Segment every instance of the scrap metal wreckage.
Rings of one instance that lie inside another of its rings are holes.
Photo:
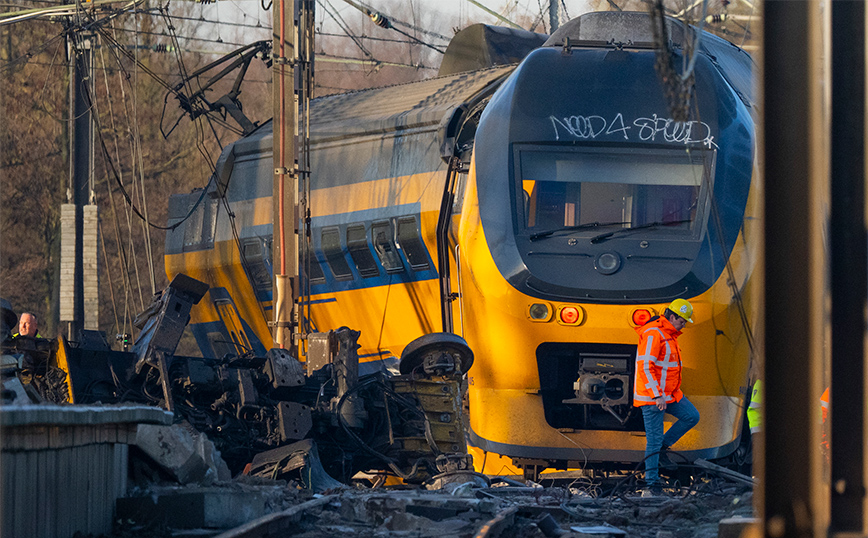
[[[82,404],[141,403],[163,407],[173,412],[176,422],[187,422],[214,442],[233,474],[243,472],[275,478],[296,478],[309,488],[311,480],[330,481],[321,471],[346,484],[359,472],[377,471],[398,476],[406,482],[436,486],[466,475],[475,475],[465,440],[463,408],[463,376],[473,363],[473,354],[464,340],[455,334],[437,333],[420,337],[405,348],[395,372],[384,367],[374,373],[360,376],[357,339],[360,333],[344,327],[333,331],[309,334],[306,362],[302,362],[289,350],[276,348],[259,357],[251,351],[215,359],[174,356],[192,307],[209,291],[207,285],[181,273],[134,322],[142,331],[130,351],[112,351],[101,332],[83,330],[78,342],[10,336],[17,318],[4,300],[2,346],[3,399],[8,402],[13,396],[10,381],[49,402]]]

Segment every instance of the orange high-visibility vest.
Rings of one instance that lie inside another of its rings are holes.
[[[823,393],[821,398],[822,422],[825,423],[827,419],[829,406],[829,387],[827,387]]]
[[[682,363],[680,352],[676,339],[680,334],[665,317],[656,317],[636,330],[640,337],[637,352],[633,401],[633,406],[654,405],[654,398],[665,395],[667,403],[680,401],[684,394],[680,391]]]

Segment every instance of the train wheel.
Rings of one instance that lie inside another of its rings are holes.
[[[461,374],[467,373],[473,363],[473,353],[466,341],[460,336],[450,333],[432,333],[416,339],[406,346],[401,356],[398,367],[402,375],[409,374],[421,366],[429,374],[438,373],[442,375],[449,372],[446,370],[456,370]]]

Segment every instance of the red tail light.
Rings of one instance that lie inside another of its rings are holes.
[[[652,315],[650,311],[646,309],[638,309],[633,311],[632,316],[632,320],[633,324],[637,326],[641,326],[648,322],[651,319]]]
[[[559,314],[561,322],[568,324],[574,324],[579,321],[580,315],[579,310],[575,307],[565,307],[560,310]]]

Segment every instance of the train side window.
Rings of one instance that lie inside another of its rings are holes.
[[[388,273],[394,273],[403,271],[403,265],[397,251],[393,238],[391,222],[379,222],[372,225],[372,235],[374,247],[381,264]]]
[[[217,215],[217,199],[211,198],[206,194],[204,198],[186,222],[184,226],[184,241],[183,252],[212,248],[213,246]],[[199,196],[191,197],[191,206],[198,201]]]
[[[413,270],[418,271],[429,269],[427,250],[422,240],[416,218],[413,215],[408,217],[401,217],[397,219],[397,242],[400,248],[404,250],[406,256]]]
[[[321,246],[329,266],[337,280],[349,280],[353,278],[352,272],[347,262],[341,247],[339,229],[336,227],[332,228],[323,229],[321,237]]]
[[[366,230],[364,225],[352,225],[347,227],[347,246],[351,256],[359,272],[363,278],[378,276],[379,272],[376,263],[368,245]]]
[[[258,237],[243,239],[242,244],[243,253],[244,257],[252,284],[257,292],[263,292],[272,290],[272,276],[270,268],[271,262],[267,251],[262,240]]]
[[[320,284],[325,283],[325,276],[320,264],[312,250],[306,250],[307,257],[302,264],[300,270],[303,275],[307,274],[307,266],[309,261],[310,273],[310,284]]]

